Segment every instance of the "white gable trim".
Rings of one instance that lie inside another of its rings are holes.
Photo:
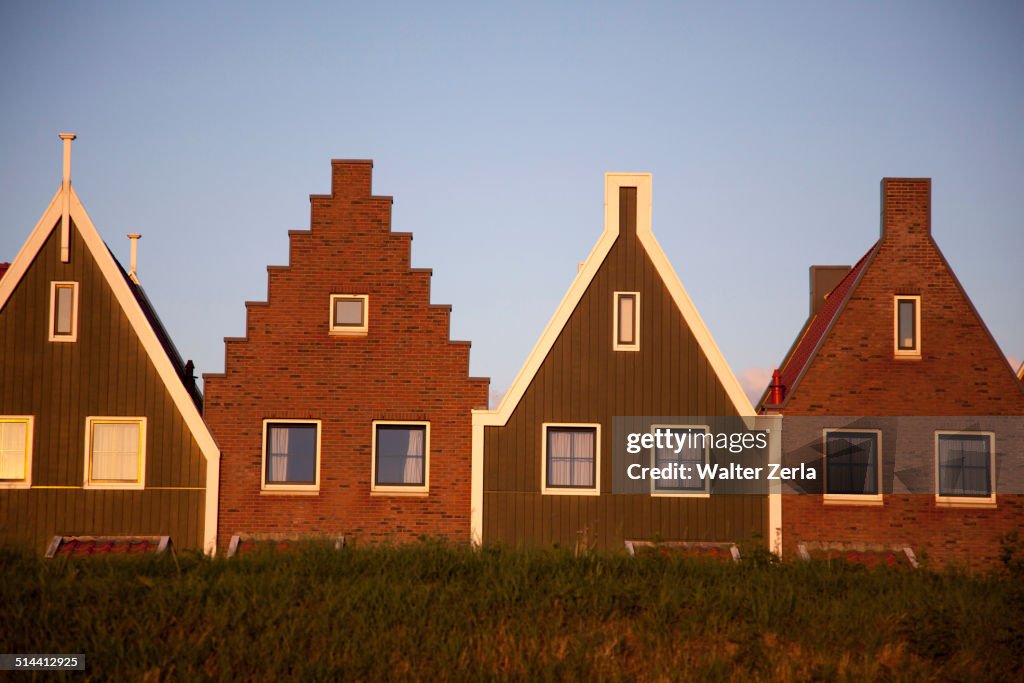
[[[606,173],[605,178],[605,207],[604,230],[497,409],[473,411],[472,471],[471,488],[471,540],[478,544],[482,539],[483,517],[483,451],[484,426],[504,426],[519,403],[606,257],[619,234],[619,189],[623,187],[637,187],[637,234],[640,241],[728,396],[740,416],[751,417],[755,415],[754,409],[717,345],[651,230],[652,176],[648,173]]]
[[[219,482],[219,450],[201,415],[178,376],[172,363],[121,273],[113,257],[96,230],[73,188],[69,186],[67,199],[70,205],[70,214],[86,247],[94,259],[152,362],[175,404],[197,442],[207,462],[204,534],[204,550],[212,555],[216,549]],[[58,191],[0,282],[0,312],[4,308],[11,295],[37,256],[49,236],[60,223],[64,193],[62,189]]]

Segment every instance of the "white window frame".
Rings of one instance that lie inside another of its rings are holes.
[[[660,490],[656,488],[656,480],[652,476],[650,484],[651,497],[677,497],[706,498],[710,497],[710,480],[705,480],[701,491],[692,490],[688,491],[682,491]],[[706,434],[710,434],[710,426],[693,424],[688,425],[670,424],[651,425],[651,433],[658,429],[682,429],[703,430]],[[710,439],[706,439],[704,450],[704,465],[710,465]],[[656,452],[657,448],[653,446],[650,450],[650,468],[657,468]]]
[[[560,495],[599,496],[601,492],[601,423],[594,423],[544,422],[542,426],[541,455],[541,495]],[[586,488],[549,487],[547,479],[547,454],[548,432],[551,427],[558,428],[595,429],[595,442],[594,465],[595,469],[594,486]]]
[[[832,428],[822,429],[822,492],[825,503],[872,505],[880,505],[884,504],[883,491],[883,444],[882,431],[878,429]],[[877,481],[876,482],[876,494],[852,494],[828,493],[828,436],[833,433],[856,433],[875,434],[877,439],[876,470]]]
[[[83,488],[90,489],[106,489],[141,490],[145,488],[146,466],[146,456],[147,418],[136,416],[87,416],[85,422],[85,462],[83,484]],[[91,475],[93,435],[93,427],[97,424],[136,424],[139,429],[138,479],[134,481],[123,481],[93,480]]]
[[[921,295],[894,295],[893,299],[894,351],[895,358],[918,359],[921,357],[922,340],[921,335]],[[901,301],[908,301],[914,301],[915,311],[914,330],[916,347],[912,349],[900,349],[899,326],[899,305]]]
[[[273,495],[277,494],[292,495],[309,494],[318,495],[320,484],[322,430],[322,421],[318,419],[265,418],[262,422],[261,467],[261,495]],[[313,484],[301,483],[279,483],[267,482],[267,447],[268,427],[272,425],[291,425],[316,425],[315,466],[315,480]]]
[[[371,444],[371,495],[406,496],[422,497],[428,494],[430,479],[430,421],[377,420],[373,420],[371,427],[372,431]],[[424,444],[424,472],[422,485],[414,485],[376,484],[377,447],[377,430],[379,426],[406,426],[425,427]]]
[[[328,319],[329,323],[329,334],[333,336],[365,336],[368,332],[369,304],[368,302],[369,296],[364,294],[330,294],[330,300],[329,315]],[[340,300],[361,300],[363,308],[362,325],[357,326],[349,325],[335,325],[335,303]]]
[[[935,494],[936,504],[941,507],[996,507],[996,468],[995,456],[996,450],[995,433],[987,431],[951,430],[936,430],[934,444],[934,468]],[[941,435],[987,436],[989,440],[989,474],[991,495],[987,497],[947,496],[941,495],[939,475],[939,441]]]
[[[0,423],[26,424],[26,449],[24,463],[24,467],[25,475],[23,479],[12,479],[0,480],[0,489],[24,489],[31,488],[33,443],[34,416],[26,415],[0,415]]]
[[[640,351],[640,292],[615,291],[613,298],[613,350],[618,351]],[[619,343],[619,321],[620,299],[626,296],[634,298],[634,342],[630,344]]]
[[[79,309],[79,283],[70,281],[51,281],[48,329],[48,340],[52,342],[76,342],[78,329],[77,325]],[[57,288],[71,287],[72,292],[71,334],[57,334],[55,317],[57,302]]]

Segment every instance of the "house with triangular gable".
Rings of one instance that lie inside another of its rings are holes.
[[[688,471],[728,459],[729,454],[689,438],[744,430],[754,410],[651,230],[651,174],[613,172],[605,176],[604,230],[498,408],[473,412],[473,538],[477,542],[515,546],[556,546],[581,549],[617,549],[655,541],[730,545],[741,541],[773,539],[779,522],[764,487],[733,489],[693,476],[654,480],[649,470]],[[687,440],[685,448],[664,448],[649,439],[657,432]],[[768,457],[763,448],[755,457]]]
[[[71,143],[75,136],[63,133],[64,156],[62,184],[14,260],[0,279],[0,541],[41,551],[136,552],[165,548],[168,541],[177,547],[213,551],[217,516],[219,450],[201,417],[202,397],[194,383],[191,364],[183,362],[142,288],[133,262],[126,272],[100,236],[71,184]]]
[[[810,273],[811,312],[758,406],[762,413],[782,415],[782,461],[814,468],[820,475],[809,486],[787,488],[781,500],[784,554],[889,552],[906,548],[939,564],[986,566],[997,562],[1000,549],[998,536],[1024,527],[1024,389],[932,235],[930,178],[884,178],[881,183],[881,236],[852,267],[813,266]]]

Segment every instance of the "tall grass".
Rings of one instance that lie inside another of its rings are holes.
[[[729,564],[676,557],[597,555],[579,558],[557,551],[533,552],[486,548],[480,551],[427,543],[409,546],[349,549],[341,552],[314,544],[295,552],[210,560],[197,556],[48,560],[0,550],[0,652],[85,653],[88,678],[128,680],[259,679],[563,679],[650,680],[687,678],[872,680],[938,678],[1003,681],[1018,676],[1024,657],[1024,590],[1020,582],[994,576],[864,568],[837,563]]]

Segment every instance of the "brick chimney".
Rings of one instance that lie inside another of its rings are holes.
[[[373,164],[372,160],[342,159],[332,159],[332,196],[337,197],[368,197],[372,195],[371,182]]]
[[[884,178],[881,182],[881,239],[913,240],[929,237],[931,232],[931,213],[930,209],[931,191],[931,178]]]
[[[809,271],[810,315],[815,315],[820,309],[824,303],[827,295],[835,288],[851,269],[851,266],[811,265]]]

